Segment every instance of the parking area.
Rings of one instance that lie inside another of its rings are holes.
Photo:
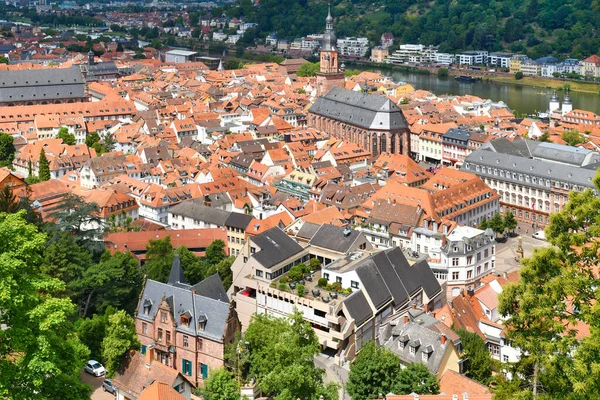
[[[89,374],[82,371],[81,378],[82,382],[89,384],[92,388],[91,399],[94,400],[114,400],[115,396],[109,393],[102,390],[102,383],[105,378],[103,377],[95,377]]]

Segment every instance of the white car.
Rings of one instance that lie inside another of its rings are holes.
[[[97,377],[101,376],[106,375],[106,371],[103,365],[98,362],[94,360],[89,360],[86,364],[84,368],[84,370],[88,373]]]
[[[542,240],[546,240],[545,236],[545,232],[542,230],[541,230],[534,233],[533,233],[532,237],[538,239]]]

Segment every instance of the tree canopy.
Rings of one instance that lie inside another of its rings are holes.
[[[483,384],[487,385],[492,375],[492,359],[484,341],[478,334],[466,331],[461,329],[456,331],[461,339],[463,349],[463,353],[461,358],[465,360],[463,364],[464,370],[464,374],[470,378],[475,380]]]
[[[76,143],[76,139],[74,134],[69,133],[68,129],[65,127],[61,127],[58,132],[57,137],[57,138],[62,139],[63,143],[67,145],[73,145]]]
[[[89,399],[89,386],[80,383],[79,373],[90,353],[75,334],[71,318],[76,310],[70,299],[59,295],[65,290],[65,284],[59,280],[45,275],[40,271],[46,239],[36,226],[25,221],[25,210],[14,214],[0,214],[0,308],[0,324],[6,326],[0,332],[0,396],[15,399]]]
[[[40,181],[48,181],[51,177],[49,166],[49,162],[46,156],[45,151],[42,147],[40,154],[38,164],[38,177]]]
[[[106,335],[103,340],[102,345],[102,354],[105,361],[105,366],[108,376],[112,376],[118,372],[126,354],[130,350],[139,350],[141,345],[138,339],[135,327],[135,320],[125,312],[121,310],[116,312],[108,317],[108,323],[106,327]]]
[[[0,132],[0,167],[7,167],[11,166],[14,158],[15,153],[15,149],[13,143],[14,140],[12,136],[4,133]]]
[[[212,371],[204,384],[204,388],[199,391],[204,400],[240,400],[240,387],[238,383],[230,372],[223,368]]]

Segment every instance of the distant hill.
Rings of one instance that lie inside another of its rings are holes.
[[[382,33],[391,32],[399,43],[414,43],[440,45],[439,52],[454,52],[473,49],[496,51],[507,50],[526,53],[534,59],[547,55],[566,56],[581,58],[600,52],[600,0],[429,0],[344,0],[331,3],[337,36],[367,36],[373,45],[378,44]],[[238,0],[238,6],[226,12],[232,16],[246,16],[250,21],[259,23],[257,37],[263,37],[272,32],[277,32],[280,38],[291,39],[323,31],[328,2],[301,0],[260,0],[260,6],[254,6],[251,0]]]

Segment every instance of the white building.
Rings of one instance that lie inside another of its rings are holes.
[[[427,64],[436,62],[437,46],[430,46],[411,44],[404,44],[399,46],[401,47],[388,57],[388,62],[394,64],[406,64],[410,63],[419,64]]]
[[[193,51],[179,50],[171,50],[165,53],[165,62],[170,63],[184,63],[192,61],[194,56],[198,53]]]
[[[462,65],[475,65],[486,64],[488,60],[488,51],[466,51],[457,55],[458,64]]]
[[[337,44],[339,53],[343,56],[354,57],[364,57],[367,53],[369,49],[368,43],[368,39],[365,37],[349,37],[337,40]]]
[[[450,65],[455,63],[456,57],[454,54],[446,53],[436,53],[435,56],[435,63],[439,64]]]
[[[508,53],[504,53],[494,52],[495,53],[490,53],[488,59],[488,64],[491,66],[495,66],[501,68],[510,68],[510,61],[512,57],[512,54]]]
[[[227,39],[228,35],[224,33],[220,32],[214,32],[213,35],[212,40],[215,41],[224,41]]]
[[[495,259],[495,235],[490,229],[484,231],[476,228],[465,226],[458,226],[446,237],[445,242],[440,248],[438,263],[430,261],[430,265],[436,277],[441,281],[447,281],[447,297],[452,298],[458,296],[462,290],[472,290],[480,286],[481,278],[493,272]]]
[[[240,40],[241,36],[240,34],[235,34],[237,35],[229,35],[226,41],[225,42],[229,44],[233,44],[234,45]]]

